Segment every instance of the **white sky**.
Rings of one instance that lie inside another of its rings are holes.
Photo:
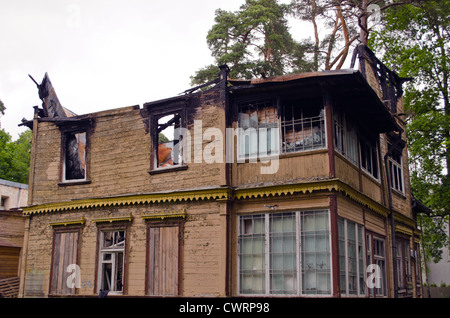
[[[246,0],[178,0],[164,1],[142,0],[33,0],[0,0],[0,98],[7,108],[4,116],[0,118],[2,128],[12,135],[14,141],[25,128],[18,126],[22,118],[33,119],[33,105],[41,105],[36,86],[28,76],[30,73],[39,84],[47,71],[62,105],[78,114],[82,114],[120,107],[137,105],[177,95],[190,87],[190,76],[202,67],[214,62],[206,43],[206,35],[214,23],[214,13],[217,8],[236,11]],[[305,33],[298,25],[292,28],[294,36]],[[304,34],[298,38],[311,36]],[[291,2],[283,0],[279,3]]]

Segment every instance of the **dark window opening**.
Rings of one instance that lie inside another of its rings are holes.
[[[63,146],[64,156],[64,170],[63,180],[67,181],[76,180],[86,180],[86,140],[87,136],[86,132],[68,132],[64,134],[64,142]]]

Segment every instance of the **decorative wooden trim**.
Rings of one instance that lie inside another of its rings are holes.
[[[413,230],[403,226],[397,225],[395,225],[395,231],[400,233],[405,234],[409,236],[413,236]]]
[[[184,208],[183,210],[179,211],[163,211],[163,212],[144,215],[141,217],[145,220],[154,220],[175,219],[180,218],[185,219],[187,215],[187,214]]]
[[[337,178],[323,180],[290,184],[284,184],[251,188],[241,188],[233,189],[228,187],[172,192],[154,193],[150,194],[103,198],[89,199],[69,201],[25,207],[23,209],[23,215],[29,215],[43,213],[58,212],[101,207],[108,207],[158,203],[169,203],[194,201],[203,200],[235,200],[265,198],[283,196],[287,196],[297,194],[308,194],[316,191],[341,192],[352,200],[385,217],[391,213],[389,209],[366,195],[341,181]],[[394,212],[397,220],[411,227],[415,227],[415,221],[397,212]],[[148,214],[148,219],[152,217],[161,219],[168,212],[162,212],[159,214]],[[177,215],[177,217],[182,217],[182,215]]]
[[[403,223],[405,223],[404,224],[414,228],[416,228],[416,222],[412,219],[396,211],[394,211],[394,216],[396,223],[397,221]]]
[[[213,189],[158,193],[104,198],[86,199],[53,203],[31,206],[23,208],[24,215],[28,215],[42,213],[58,212],[99,207],[108,207],[143,204],[174,202],[179,202],[199,200],[213,200],[229,198],[233,196],[232,189],[228,188],[213,188]]]
[[[58,226],[63,226],[65,227],[69,225],[84,225],[86,221],[84,218],[83,216],[81,219],[71,220],[65,220],[57,222],[52,222],[48,224],[53,227]]]
[[[105,218],[101,218],[93,219],[92,222],[95,223],[108,223],[125,221],[130,222],[132,221],[134,217],[133,217],[131,213],[127,216],[122,216]]]

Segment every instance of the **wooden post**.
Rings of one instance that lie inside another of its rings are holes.
[[[335,160],[333,134],[333,115],[331,95],[328,88],[324,86],[323,91],[323,101],[325,112],[325,119],[327,143],[329,162],[329,178],[336,178],[335,169]]]

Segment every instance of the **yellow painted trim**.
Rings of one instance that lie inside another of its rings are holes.
[[[331,179],[329,180],[313,182],[271,186],[246,189],[237,189],[234,196],[238,199],[246,199],[261,198],[273,196],[290,195],[298,193],[304,194],[311,193],[314,191],[337,191],[343,193],[353,200],[384,216],[390,215],[390,210],[381,204],[373,200],[362,193],[345,184],[338,179]]]
[[[134,218],[130,212],[130,215],[128,216],[111,217],[107,218],[101,218],[93,219],[92,222],[95,223],[110,223],[115,222],[126,221],[131,222],[133,219]]]
[[[284,196],[298,194],[307,194],[316,191],[334,191],[341,192],[353,200],[379,214],[386,216],[390,214],[389,209],[336,178],[327,180],[292,184],[285,184],[252,188],[240,188],[236,189],[226,188],[219,188],[161,193],[104,198],[78,200],[38,205],[23,208],[24,215],[43,213],[68,211],[80,209],[144,204],[157,203],[171,203],[201,200],[228,200],[235,199],[240,200],[272,197],[273,196]],[[402,219],[409,220],[409,225],[412,221],[405,217]]]
[[[401,233],[411,236],[413,235],[413,230],[400,225],[396,225],[395,227],[395,231]]]
[[[185,191],[166,193],[157,193],[141,195],[136,195],[117,197],[90,199],[86,199],[53,203],[24,207],[23,210],[24,215],[28,215],[42,213],[57,212],[100,207],[108,207],[141,204],[177,202],[192,201],[197,200],[224,199],[232,197],[232,190],[228,188],[218,188],[214,189]]]
[[[65,220],[57,222],[52,222],[48,224],[51,226],[62,226],[73,225],[77,224],[84,225],[86,220],[85,220],[83,216],[81,219],[73,220]]]
[[[162,220],[169,218],[186,218],[187,214],[184,208],[182,211],[165,211],[158,213],[144,215],[141,217],[145,220],[153,220],[157,219]]]
[[[404,224],[414,228],[416,227],[416,222],[412,219],[400,213],[395,211],[394,213],[394,217],[395,221],[401,222],[404,223]]]

